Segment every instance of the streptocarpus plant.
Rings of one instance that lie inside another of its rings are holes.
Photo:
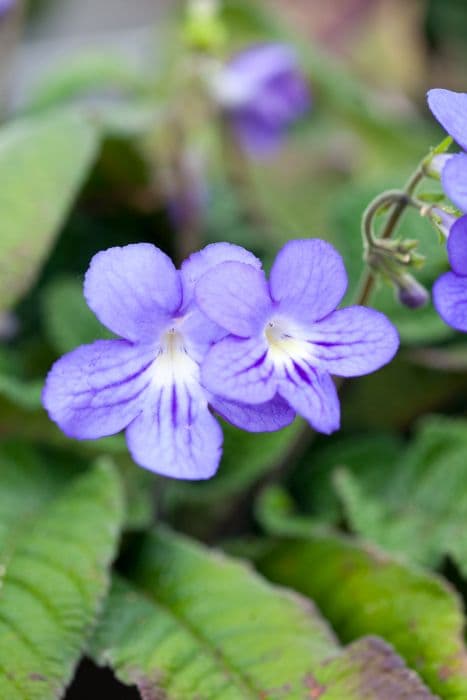
[[[276,430],[290,423],[297,410],[316,430],[328,434],[340,428],[340,410],[336,389],[330,375],[357,376],[373,372],[391,360],[398,348],[398,334],[392,325],[381,313],[357,306],[335,311],[346,290],[347,279],[342,259],[329,243],[315,239],[289,242],[277,256],[268,288],[259,260],[242,248],[225,243],[214,244],[191,256],[178,273],[168,257],[152,245],[140,244],[102,251],[93,259],[86,276],[84,292],[88,304],[100,320],[122,339],[104,340],[77,349],[61,358],[49,373],[43,394],[43,402],[51,417],[68,436],[83,439],[104,437],[125,429],[129,450],[137,464],[158,473],[182,479],[210,478],[217,469],[221,455],[222,431],[207,406],[235,425],[251,432]]]

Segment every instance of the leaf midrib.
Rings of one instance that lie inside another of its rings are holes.
[[[258,700],[258,694],[265,690],[256,686],[253,683],[243,676],[242,672],[235,666],[225,654],[220,647],[215,647],[212,642],[201,633],[196,627],[180,614],[176,613],[166,602],[159,601],[153,593],[132,582],[131,579],[125,579],[126,583],[153,606],[163,609],[167,614],[196,640],[204,651],[208,653],[213,660],[215,665],[222,666],[224,671],[234,680],[240,691],[249,693],[245,698],[249,697],[253,700]]]

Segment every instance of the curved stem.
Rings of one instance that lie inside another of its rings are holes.
[[[372,201],[365,211],[362,222],[362,234],[364,238],[370,245],[375,242],[372,225],[374,216],[377,212],[387,202],[377,203],[385,195],[391,195],[396,198],[399,197],[399,201],[395,203],[388,219],[379,237],[383,240],[391,238],[404,212],[409,205],[415,206],[419,209],[424,205],[413,197],[413,196],[418,185],[425,176],[425,167],[426,159],[423,159],[407,182],[403,190],[389,191]],[[366,305],[371,297],[375,283],[375,276],[371,270],[367,270],[364,274],[356,296],[355,304],[360,305]]]
[[[364,244],[370,247],[376,243],[373,228],[373,223],[375,215],[384,207],[395,203],[397,207],[402,210],[411,203],[411,199],[405,190],[389,190],[384,192],[373,200],[365,210],[362,219],[362,233]],[[385,228],[380,238],[386,238],[390,237],[385,226]]]

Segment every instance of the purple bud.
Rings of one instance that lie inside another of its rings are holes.
[[[447,239],[449,235],[451,228],[457,220],[455,216],[438,207],[434,207],[431,211],[431,217],[433,221],[443,236]]]
[[[399,301],[408,308],[415,309],[422,307],[429,301],[429,292],[411,275],[405,274],[398,280],[397,285],[398,288],[397,293]]]
[[[309,89],[306,79],[300,71],[294,49],[287,45],[271,43],[252,47],[239,53],[216,75],[212,85],[214,96],[229,117],[240,144],[251,155],[256,156],[267,155],[275,151],[280,145],[288,127],[307,112],[311,102]]]

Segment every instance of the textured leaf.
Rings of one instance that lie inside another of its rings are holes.
[[[48,115],[42,119],[20,121],[0,129],[0,209],[2,213],[0,240],[0,310],[10,307],[25,293],[34,281],[48,253],[73,201],[91,166],[97,150],[97,135],[92,125],[72,112]]]
[[[24,473],[20,454],[15,464],[19,475],[14,479],[11,468],[0,469],[0,492],[4,493],[0,503],[0,516],[4,525],[0,561],[3,574],[0,596],[0,697],[10,700],[48,700],[61,697],[81,654],[108,585],[108,569],[116,551],[123,514],[122,492],[120,482],[112,466],[104,462],[67,484],[54,484],[50,470],[36,465],[29,459]],[[40,472],[45,478],[45,484],[36,492]]]
[[[370,700],[435,700],[435,696],[422,684],[416,673],[407,669],[401,658],[395,654],[391,647],[378,637],[367,637],[353,643],[341,654],[323,665],[319,672],[319,681],[312,677],[308,678],[307,686],[312,700]]]
[[[93,647],[101,663],[110,664],[124,682],[139,685],[144,698],[158,698],[157,688],[169,698],[183,700],[197,695],[204,700],[259,698],[292,698],[303,698],[303,681],[316,665],[339,649],[333,635],[314,607],[288,592],[276,589],[243,565],[163,530],[158,534],[149,535],[131,569],[131,581],[116,581]]]
[[[311,597],[345,643],[368,634],[376,634],[391,643],[411,668],[415,669],[435,693],[445,700],[461,700],[467,697],[467,653],[464,642],[463,617],[460,601],[454,592],[442,579],[398,562],[344,538],[323,535],[279,542],[257,561],[259,569],[273,581],[295,589]]]
[[[162,530],[147,537],[131,570],[131,580],[117,577],[92,646],[99,663],[111,665],[123,682],[137,685],[144,700],[199,698],[203,700],[245,700],[249,698],[269,700],[299,700],[322,697],[331,700],[374,700],[410,698],[420,700],[433,698],[413,672],[406,671],[402,661],[380,640],[362,640],[342,653],[329,629],[311,603],[288,591],[273,587],[244,565]]]
[[[336,485],[342,500],[350,524],[356,531],[390,551],[405,554],[409,560],[434,566],[439,565],[445,554],[450,554],[467,576],[467,534],[465,528],[467,516],[467,422],[461,419],[455,420],[439,416],[426,419],[420,424],[416,437],[403,456],[394,463],[391,469],[386,471],[379,484],[369,484],[356,473],[352,474],[344,470],[339,473]]]

